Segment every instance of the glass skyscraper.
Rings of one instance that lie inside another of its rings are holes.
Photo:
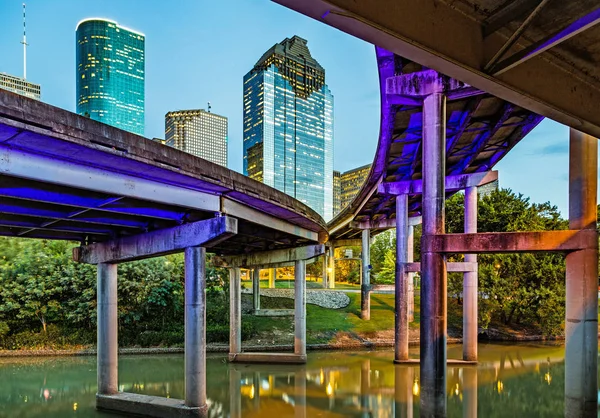
[[[305,39],[295,36],[286,39],[270,48],[259,60],[254,67],[244,78],[244,174],[286,193],[305,203],[328,220],[333,217],[333,96],[325,83],[325,70],[311,55]]]
[[[144,134],[145,85],[145,37],[142,33],[120,26],[114,21],[92,18],[79,22],[76,29],[76,77],[77,113],[93,119],[140,135]]]

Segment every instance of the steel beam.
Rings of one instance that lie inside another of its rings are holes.
[[[491,183],[498,180],[498,171],[483,172],[468,174],[453,175],[445,177],[445,189],[449,191],[462,190],[471,187],[476,187]],[[414,195],[423,193],[423,184],[422,180],[406,180],[408,181],[388,182],[380,183],[378,193],[394,195],[409,194]]]
[[[592,12],[576,20],[563,29],[546,37],[539,41],[534,43],[493,66],[490,71],[495,76],[502,74],[552,48],[586,30],[591,28],[600,23],[600,7]]]
[[[325,252],[325,246],[321,244],[308,246],[252,253],[237,256],[213,257],[213,265],[220,267],[225,267],[252,268],[255,266],[260,266],[265,269],[268,266],[283,263],[293,262],[299,260],[307,260],[317,257]]]
[[[465,234],[454,234],[432,235],[422,239],[422,251],[426,251],[438,253],[462,253],[467,254],[490,253],[514,253],[537,252],[560,252],[567,253],[580,250],[594,250],[598,248],[598,233],[594,230],[558,230],[556,231],[516,232]]]
[[[194,222],[171,228],[153,231],[144,234],[134,235],[100,243],[79,247],[73,249],[73,259],[79,262],[91,264],[106,263],[118,263],[163,255],[181,251],[188,247],[198,246],[209,247],[237,234],[237,219],[225,216],[206,220]]]

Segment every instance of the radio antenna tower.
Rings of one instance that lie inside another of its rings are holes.
[[[211,111],[211,104],[212,103],[208,102],[208,113],[212,112]]]
[[[21,42],[23,45],[23,49],[24,57],[23,55],[24,63],[23,71],[24,77],[22,78],[26,79],[26,67],[27,63],[26,58],[27,53],[26,52],[28,44],[27,45],[26,36],[26,6],[24,2],[23,4],[23,39]]]

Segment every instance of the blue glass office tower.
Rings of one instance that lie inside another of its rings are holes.
[[[311,55],[305,39],[295,36],[286,39],[270,48],[244,78],[244,174],[286,193],[305,203],[328,220],[333,217],[333,96],[325,83],[325,70]]]
[[[77,113],[93,119],[140,135],[144,135],[145,82],[145,37],[142,33],[120,26],[114,21],[92,18],[79,22],[76,29],[76,77]]]

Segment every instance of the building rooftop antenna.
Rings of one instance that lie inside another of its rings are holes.
[[[208,113],[212,112],[211,111],[211,104],[212,103],[208,102]]]
[[[24,2],[23,4],[23,39],[21,42],[23,45],[23,49],[24,55],[23,57],[24,61],[23,74],[24,74],[23,78],[26,79],[26,63],[27,65],[26,56],[26,52],[28,44],[26,40],[26,6]]]

